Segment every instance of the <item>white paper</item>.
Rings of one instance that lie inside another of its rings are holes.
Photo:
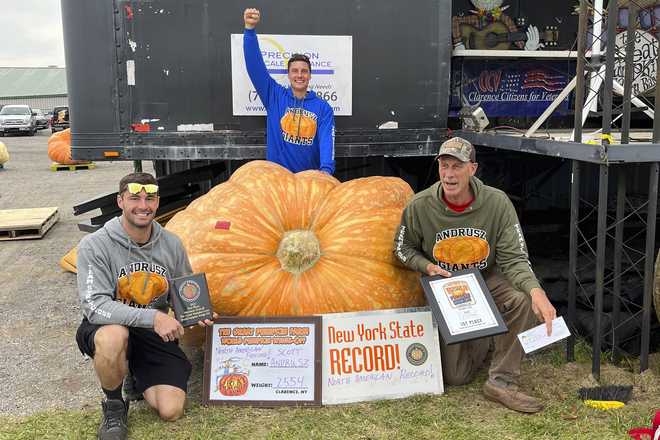
[[[133,60],[127,60],[126,62],[127,76],[127,84],[130,86],[134,86],[136,85],[135,78],[135,61]]]
[[[519,334],[518,338],[525,352],[528,353],[570,336],[570,332],[564,321],[563,317],[558,317],[552,321],[552,332],[551,336],[547,336],[546,324],[544,323]]]

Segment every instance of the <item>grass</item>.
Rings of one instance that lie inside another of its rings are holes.
[[[486,400],[481,396],[480,387],[486,376],[485,371],[473,384],[450,388],[441,396],[420,395],[405,399],[313,408],[290,408],[264,409],[224,406],[206,407],[191,401],[183,418],[174,423],[164,423],[143,403],[134,406],[129,413],[130,439],[207,439],[212,438],[235,439],[399,439],[517,439],[626,439],[628,428],[648,426],[655,411],[660,409],[660,355],[653,355],[650,371],[640,374],[605,363],[601,366],[601,383],[634,384],[633,398],[623,409],[604,411],[588,408],[577,398],[576,391],[580,386],[595,385],[590,377],[591,368],[590,347],[583,342],[576,346],[576,363],[566,363],[563,359],[563,347],[559,346],[526,359],[523,365],[523,388],[540,397],[546,404],[545,411],[534,415],[518,414]],[[94,439],[100,416],[100,410],[46,411],[26,417],[0,417],[0,439]]]

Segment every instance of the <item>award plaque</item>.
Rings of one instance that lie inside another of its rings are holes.
[[[171,296],[172,303],[174,310],[176,319],[185,327],[196,325],[198,321],[202,321],[208,319],[212,319],[213,316],[205,274],[203,272],[191,275],[172,279],[173,289]]]
[[[421,281],[427,299],[438,325],[442,338],[447,345],[490,336],[506,333],[508,330],[496,306],[481,274],[476,268],[452,273],[452,277],[444,277],[439,275],[422,277]]]

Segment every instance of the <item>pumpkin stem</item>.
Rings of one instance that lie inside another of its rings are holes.
[[[276,255],[280,262],[282,268],[287,271],[297,275],[304,272],[314,266],[321,256],[320,244],[315,234],[308,230],[292,230],[285,233],[279,245]]]

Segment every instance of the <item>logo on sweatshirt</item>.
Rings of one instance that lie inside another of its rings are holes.
[[[486,231],[474,228],[454,228],[444,230],[436,234],[436,243],[433,249],[433,255],[438,265],[444,269],[450,271],[455,271],[475,268],[481,270],[487,268],[487,260],[490,253],[490,247],[486,238]]]
[[[166,275],[168,270],[164,267],[155,263],[139,262],[134,262],[119,269],[116,297],[117,300],[134,307],[146,307],[160,297],[168,292],[169,285]]]
[[[300,145],[312,145],[317,129],[317,114],[301,108],[292,108],[288,107],[285,114],[280,121],[282,132],[283,140],[290,143]]]

